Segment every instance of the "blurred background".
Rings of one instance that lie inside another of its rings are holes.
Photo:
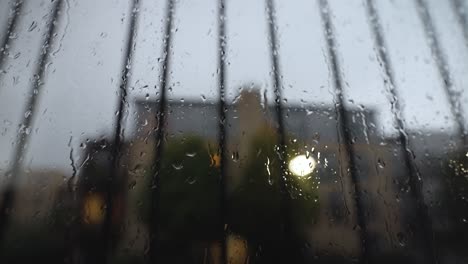
[[[162,0],[0,0],[0,263],[204,263],[208,264],[283,263],[468,263],[468,124],[468,0],[313,0],[261,0]]]

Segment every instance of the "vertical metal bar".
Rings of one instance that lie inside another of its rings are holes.
[[[355,156],[351,134],[349,130],[349,123],[346,109],[344,104],[345,100],[343,92],[343,81],[340,72],[340,67],[336,49],[337,49],[332,23],[330,17],[330,10],[327,0],[319,0],[320,13],[324,29],[324,35],[326,40],[328,56],[330,61],[331,71],[333,78],[336,100],[337,119],[339,128],[339,134],[343,137],[345,152],[348,160],[349,168],[349,172],[354,188],[354,197],[357,214],[357,220],[360,227],[360,239],[362,251],[362,263],[369,263],[367,222],[366,224],[362,198],[362,189],[360,180],[358,179],[357,170],[355,162]],[[340,141],[340,136],[338,140]]]
[[[459,91],[456,91],[451,77],[449,66],[446,59],[446,56],[443,52],[438,39],[438,34],[433,22],[427,3],[423,0],[415,0],[417,12],[421,20],[425,35],[438,71],[443,83],[444,90],[446,94],[452,115],[456,124],[456,131],[460,139],[462,146],[459,150],[464,152],[468,149],[468,145],[464,123],[464,117],[460,99],[461,96]],[[450,188],[456,187],[456,183],[451,179],[449,179]],[[466,29],[464,29],[465,36],[466,38]],[[435,257],[439,257],[436,254]]]
[[[124,138],[123,131],[124,114],[126,107],[129,81],[131,73],[130,72],[134,50],[134,44],[136,37],[136,27],[139,11],[139,0],[133,0],[130,8],[130,18],[127,41],[125,47],[122,68],[122,74],[119,87],[119,91],[118,108],[115,123],[114,137],[111,148],[112,157],[111,155],[112,162],[109,169],[110,173],[106,187],[105,208],[105,217],[102,228],[103,240],[103,250],[98,257],[99,259],[99,263],[107,263],[108,252],[111,248],[112,244],[111,238],[112,224],[113,198],[116,192],[114,182],[119,172],[120,157]]]
[[[219,84],[219,136],[218,141],[219,145],[220,165],[220,195],[219,199],[220,203],[219,205],[220,217],[220,229],[223,236],[221,247],[221,253],[222,263],[228,263],[227,252],[227,234],[225,228],[225,223],[227,223],[227,203],[226,201],[227,197],[226,192],[227,188],[226,181],[226,149],[225,151],[226,143],[226,105],[225,101],[226,85],[226,74],[225,70],[226,62],[226,48],[227,44],[226,39],[226,5],[225,0],[219,0],[218,13],[218,63],[219,75],[218,80]]]
[[[409,174],[409,183],[412,194],[416,200],[418,209],[417,213],[419,222],[422,226],[425,246],[424,245],[427,256],[431,256],[432,263],[436,263],[437,259],[434,242],[432,223],[428,213],[428,209],[424,201],[424,197],[418,168],[413,158],[414,154],[411,148],[408,135],[406,131],[405,121],[402,115],[402,108],[399,102],[399,97],[394,78],[392,65],[389,57],[387,53],[388,50],[383,35],[383,31],[381,27],[380,19],[373,0],[366,0],[366,7],[369,23],[374,40],[375,49],[384,74],[384,80],[388,95],[389,93],[393,117],[395,123],[398,130],[398,139],[402,147],[402,152],[405,164]]]
[[[416,0],[416,9],[423,25],[424,31],[436,65],[443,82],[444,90],[447,96],[452,114],[456,123],[458,132],[463,145],[463,149],[467,149],[467,143],[465,133],[463,112],[459,98],[460,98],[460,92],[454,90],[454,86],[450,74],[449,66],[446,60],[446,57],[442,50],[438,39],[438,35],[436,30],[426,2],[423,0]]]
[[[29,95],[24,113],[23,119],[20,126],[21,131],[19,131],[16,140],[16,144],[13,156],[13,163],[7,173],[8,179],[3,195],[3,202],[0,207],[0,243],[4,241],[5,232],[10,218],[10,210],[14,204],[16,195],[14,190],[15,184],[18,179],[28,140],[31,134],[27,132],[32,130],[33,121],[38,100],[41,94],[41,90],[44,81],[46,66],[49,60],[49,53],[50,53],[56,31],[57,26],[61,11],[63,0],[57,0],[53,6],[52,13],[48,22],[48,28],[41,47],[39,61],[35,70],[33,83]]]
[[[273,78],[273,83],[275,98],[275,104],[277,120],[278,124],[277,131],[279,138],[279,143],[278,147],[279,153],[280,173],[279,184],[282,195],[282,200],[281,209],[284,228],[282,235],[285,248],[284,252],[291,254],[284,254],[282,261],[289,261],[294,262],[293,257],[297,258],[300,256],[292,256],[293,248],[292,241],[292,235],[291,202],[291,197],[288,190],[286,160],[287,151],[285,130],[284,125],[284,118],[282,102],[282,86],[279,62],[278,41],[276,33],[277,28],[276,17],[276,12],[273,0],[266,0],[267,12],[268,33],[270,40],[270,54],[272,66]]]
[[[465,7],[463,2],[461,1],[463,0],[451,0],[451,5],[454,12],[460,25],[461,29],[462,29],[465,42],[465,46],[466,44],[468,47],[468,19],[467,17],[468,7]]]
[[[15,31],[22,8],[23,4],[23,0],[16,0],[13,4],[11,17],[9,18],[5,34],[1,43],[0,54],[0,73],[2,70],[4,62],[6,59],[4,58],[8,55],[8,51],[11,40],[11,36],[14,31]]]
[[[155,162],[154,166],[155,170],[152,180],[151,210],[150,219],[150,236],[149,257],[150,263],[157,263],[159,250],[159,243],[158,239],[159,231],[159,219],[160,181],[160,170],[162,158],[161,156],[164,144],[164,126],[165,126],[167,98],[166,99],[167,82],[169,78],[169,71],[172,46],[172,35],[173,19],[175,12],[175,4],[174,0],[168,0],[166,10],[165,21],[166,21],[163,39],[163,56],[159,88],[160,86],[160,91],[159,108],[156,114],[157,121],[157,125],[155,156]]]

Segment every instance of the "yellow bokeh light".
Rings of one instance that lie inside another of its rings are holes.
[[[102,195],[96,194],[90,194],[85,198],[84,205],[84,219],[85,223],[96,225],[94,224],[100,224],[103,222],[105,214],[104,209],[104,207],[105,203],[103,198]]]
[[[288,168],[294,175],[301,177],[308,175],[314,171],[316,165],[316,161],[312,157],[308,157],[305,155],[298,155],[290,160]]]
[[[220,167],[221,162],[221,158],[219,154],[215,154],[211,156],[211,165],[214,167],[218,167],[216,168]]]

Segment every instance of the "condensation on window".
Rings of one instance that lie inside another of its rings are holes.
[[[462,0],[384,0],[293,0],[289,1],[171,0],[160,1],[138,0],[5,0],[0,2],[0,263],[206,263],[210,264],[280,263],[466,263],[468,239],[468,151],[466,135],[468,117],[468,47],[467,2]]]

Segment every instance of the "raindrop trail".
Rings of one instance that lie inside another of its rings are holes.
[[[225,102],[226,84],[226,73],[225,69],[226,63],[226,45],[227,47],[226,38],[226,5],[225,0],[219,0],[218,15],[218,59],[219,77],[218,75],[219,95],[219,132],[218,138],[220,161],[220,180],[219,184],[220,192],[219,202],[220,221],[219,226],[222,237],[221,244],[221,263],[228,263],[227,254],[227,245],[226,241],[227,235],[225,228],[225,223],[227,223],[227,214],[228,210],[227,206],[226,183],[226,153],[225,149],[226,143],[226,106]]]
[[[112,153],[111,158],[109,179],[105,188],[105,218],[102,226],[103,242],[102,240],[104,250],[96,256],[98,263],[107,263],[107,258],[112,247],[111,235],[112,223],[113,201],[116,191],[114,182],[120,172],[119,169],[120,158],[122,149],[124,129],[123,130],[124,115],[127,102],[127,97],[129,81],[131,72],[130,72],[134,50],[134,45],[136,37],[136,30],[139,13],[139,0],[133,0],[130,8],[130,18],[127,41],[125,47],[122,68],[122,74],[119,87],[118,110],[115,122],[114,138],[113,139],[111,149]]]
[[[272,66],[273,78],[273,85],[274,89],[276,114],[278,125],[277,132],[279,136],[279,156],[280,170],[279,185],[282,196],[281,206],[282,218],[284,222],[283,239],[283,243],[289,248],[285,248],[285,252],[288,252],[281,257],[285,258],[278,261],[280,262],[295,262],[291,257],[299,258],[298,254],[291,254],[295,247],[291,242],[293,242],[291,239],[293,227],[292,226],[291,197],[287,185],[287,178],[286,157],[287,153],[286,144],[286,140],[283,115],[281,77],[279,62],[278,42],[276,32],[276,13],[273,0],[266,0],[267,16],[268,32],[271,43],[270,44],[270,54]]]
[[[68,143],[68,147],[70,148],[69,156],[70,164],[72,171],[72,175],[67,181],[67,185],[68,191],[72,196],[72,200],[75,204],[77,202],[76,181],[76,177],[78,170],[76,164],[74,156],[74,149],[72,143],[73,137],[71,135]],[[73,256],[74,251],[77,246],[77,239],[75,238],[74,231],[76,227],[74,222],[72,220],[72,223],[68,225],[65,232],[65,236],[68,243],[66,243],[66,251],[67,249],[66,256]]]
[[[74,192],[74,186],[76,178],[77,172],[77,168],[75,164],[76,163],[74,157],[74,150],[72,144],[73,137],[71,135],[68,144],[68,146],[70,149],[69,155],[70,165],[72,169],[72,175],[67,181],[67,187],[69,192],[72,193]]]
[[[171,53],[173,20],[175,12],[175,4],[174,0],[168,0],[166,8],[165,21],[166,21],[163,39],[163,59],[161,63],[161,70],[159,87],[160,93],[159,104],[157,104],[158,109],[156,114],[157,130],[155,137],[156,146],[155,149],[154,173],[152,179],[151,187],[152,191],[151,196],[150,228],[149,233],[150,240],[149,245],[149,263],[158,263],[158,254],[160,249],[159,240],[159,215],[160,183],[160,171],[164,141],[164,128],[166,116],[166,112],[167,98],[166,99],[167,81],[169,78],[170,70],[169,72]]]
[[[26,104],[24,113],[31,113],[29,114],[24,114],[23,119],[19,128],[32,131],[31,127],[33,123],[33,120],[37,103],[41,94],[41,89],[45,75],[46,65],[50,58],[49,54],[53,45],[55,35],[58,22],[60,18],[63,0],[57,0],[54,5],[48,23],[48,28],[44,38],[44,40],[40,49],[40,54],[37,66],[34,73],[34,78]],[[19,176],[23,158],[24,158],[25,149],[31,132],[19,131],[16,139],[16,143],[13,155],[13,163],[8,171],[11,177],[7,180],[2,199],[3,202],[0,207],[0,243],[3,243],[5,233],[10,217],[9,212],[14,204],[16,194],[14,188]]]
[[[465,151],[467,148],[467,143],[465,134],[463,113],[460,100],[460,92],[456,91],[450,75],[450,72],[446,57],[442,50],[438,39],[438,35],[427,5],[424,0],[415,0],[417,12],[421,20],[425,35],[433,57],[443,83],[445,93],[446,93],[452,114],[457,125],[457,130]]]
[[[23,5],[23,1],[21,0],[16,0],[13,4],[11,9],[12,13],[12,14],[8,21],[7,27],[5,32],[4,37],[1,43],[0,52],[0,74],[1,72],[7,55],[11,40],[11,35],[15,32],[18,21]]]
[[[422,224],[424,245],[427,256],[431,256],[431,260],[436,264],[437,257],[434,245],[432,221],[428,213],[428,209],[424,201],[424,196],[417,166],[413,157],[414,156],[406,130],[405,121],[402,116],[402,108],[398,99],[399,97],[393,73],[393,69],[388,54],[378,13],[373,0],[366,0],[366,9],[371,32],[374,39],[375,49],[382,68],[387,92],[390,96],[391,109],[399,134],[398,139],[401,144],[405,165],[409,174],[409,183],[412,194],[417,204],[418,212],[418,222]]]
[[[348,128],[349,122],[346,114],[347,112],[344,105],[343,82],[340,72],[340,66],[336,51],[337,48],[330,16],[330,9],[326,0],[319,0],[320,13],[323,25],[324,35],[326,41],[328,56],[330,61],[331,71],[333,78],[336,98],[338,102],[336,106],[337,115],[339,130],[339,134],[343,137],[345,150],[349,165],[349,171],[354,188],[354,197],[357,214],[357,221],[360,228],[360,239],[362,252],[361,255],[361,263],[369,263],[368,242],[369,242],[368,237],[367,226],[365,220],[362,196],[362,191],[361,184],[358,178],[355,160],[355,154],[352,145],[352,140],[350,132]]]
[[[463,31],[464,41],[465,39],[465,44],[468,48],[468,23],[467,25],[468,19],[467,17],[468,7],[465,8],[463,3],[462,0],[451,0],[451,6],[457,18],[458,22],[460,24],[461,30]]]

